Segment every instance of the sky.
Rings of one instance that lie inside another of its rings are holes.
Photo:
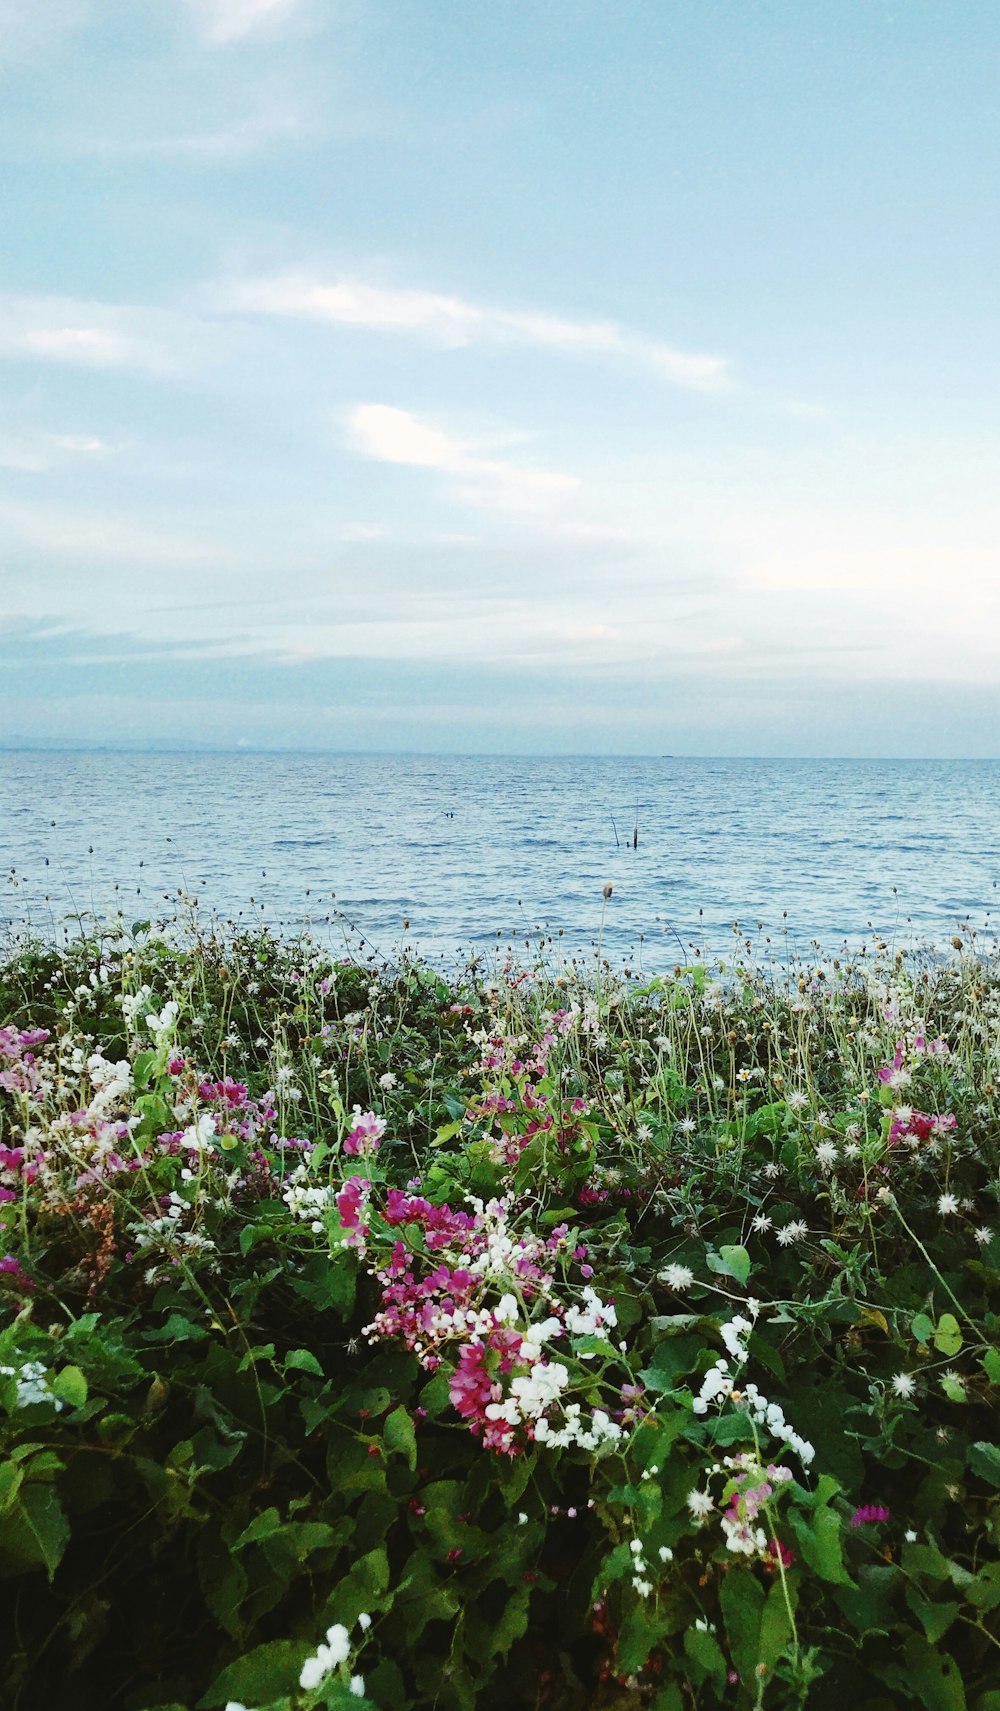
[[[0,739],[9,746],[75,743],[425,752],[996,756],[1000,721],[1000,8],[982,0],[432,0],[0,0]]]

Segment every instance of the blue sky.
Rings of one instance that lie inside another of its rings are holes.
[[[0,736],[13,740],[530,752],[994,755],[1000,656],[1000,15],[994,1],[564,0],[0,0],[0,177],[4,209],[0,296]]]

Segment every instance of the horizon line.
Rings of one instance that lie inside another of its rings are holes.
[[[566,751],[322,748],[305,748],[292,745],[268,746],[254,744],[214,745],[210,743],[168,744],[138,740],[134,743],[94,742],[74,742],[61,739],[46,743],[0,742],[0,755],[53,754],[158,755],[216,757],[294,756],[316,758],[558,760],[728,761],[863,762],[996,764],[1000,755],[989,756],[956,754],[940,755],[758,753],[576,750]]]

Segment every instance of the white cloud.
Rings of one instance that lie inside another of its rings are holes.
[[[103,304],[58,297],[22,297],[9,295],[0,297],[0,356],[33,358],[91,368],[136,367],[157,370],[173,366],[167,352],[137,330],[137,313]]]
[[[450,347],[482,343],[514,343],[582,355],[601,356],[641,366],[676,385],[697,390],[721,390],[731,385],[728,360],[720,356],[681,351],[610,321],[579,321],[545,314],[476,304],[452,295],[411,289],[391,289],[354,280],[324,282],[300,273],[227,282],[212,295],[220,307],[231,312],[290,317],[378,330],[413,332]]]
[[[112,448],[97,436],[73,434],[23,433],[15,436],[0,435],[0,467],[26,473],[40,473],[79,456],[92,457],[109,453]]]
[[[187,10],[202,40],[210,46],[226,46],[260,33],[272,32],[290,19],[299,8],[300,0],[186,0]]]
[[[577,478],[556,472],[542,470],[482,456],[477,450],[406,411],[386,405],[366,404],[357,407],[348,419],[352,444],[368,457],[381,461],[437,471],[458,478],[460,496],[469,502],[503,510],[539,510],[559,502],[580,488]]]
[[[202,372],[218,363],[233,340],[226,338],[226,327],[174,309],[109,303],[58,296],[29,296],[0,293],[0,357],[51,363],[95,370],[132,370],[163,376],[185,368]]]

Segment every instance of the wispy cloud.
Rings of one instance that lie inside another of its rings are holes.
[[[415,289],[392,289],[355,280],[323,281],[301,273],[227,281],[212,294],[216,305],[230,312],[289,317],[382,331],[415,333],[449,347],[485,343],[511,343],[549,349],[572,355],[603,357],[638,365],[676,385],[702,391],[718,391],[732,385],[729,361],[722,356],[682,351],[609,320],[583,321],[537,312],[478,304],[457,296]]]
[[[0,435],[0,468],[26,473],[42,473],[71,459],[107,455],[112,449],[107,442],[94,435],[39,433],[30,432],[13,435]]]
[[[271,33],[290,20],[300,7],[300,0],[185,0],[186,8],[202,40],[210,46],[226,46],[260,34]]]
[[[231,567],[245,561],[246,556],[214,542],[185,537],[146,519],[134,521],[113,513],[43,511],[26,505],[4,504],[0,506],[0,523],[8,532],[8,539],[55,557],[99,565],[122,564],[129,568],[182,568]]]
[[[139,368],[162,370],[174,366],[168,352],[149,336],[148,324],[142,327],[143,313],[103,304],[60,297],[29,297],[8,295],[0,297],[0,356],[32,358],[90,368]]]
[[[575,477],[482,456],[475,447],[453,438],[431,424],[403,409],[379,404],[359,405],[349,416],[349,430],[352,443],[361,453],[376,460],[436,471],[459,479],[459,496],[467,501],[496,509],[534,511],[552,506],[576,491],[580,484]]]
[[[203,373],[219,361],[229,343],[224,326],[172,308],[110,303],[59,296],[0,295],[0,358],[30,360],[95,370],[129,370],[164,376],[183,369]]]

